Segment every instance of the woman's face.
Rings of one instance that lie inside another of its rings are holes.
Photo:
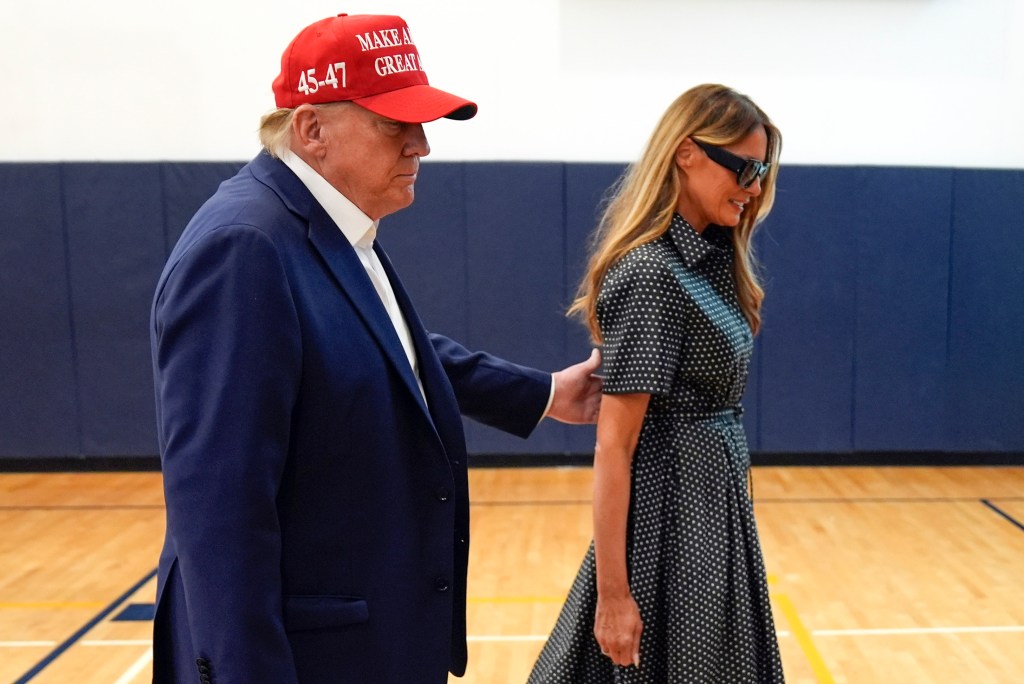
[[[682,174],[682,185],[676,209],[699,233],[712,224],[733,228],[739,223],[750,200],[761,193],[761,180],[756,180],[746,189],[740,187],[735,172],[726,168],[709,158],[707,154],[688,137],[680,146],[676,154],[676,163]],[[758,124],[748,135],[736,143],[722,148],[744,159],[766,160],[768,139],[764,127]]]

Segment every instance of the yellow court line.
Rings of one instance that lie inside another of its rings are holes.
[[[786,617],[795,636],[816,677],[819,684],[834,684],[834,680],[823,660],[815,647],[810,634],[800,619],[796,610],[787,595],[778,593],[772,595]]]
[[[69,602],[47,601],[41,601],[37,602],[0,602],[0,609],[93,609],[107,605],[102,602]]]

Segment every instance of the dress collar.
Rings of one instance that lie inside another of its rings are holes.
[[[681,256],[686,267],[691,269],[720,245],[714,244],[720,242],[720,230],[715,226],[709,226],[704,232],[713,231],[707,235],[699,233],[678,213],[674,213],[668,233],[672,242]]]

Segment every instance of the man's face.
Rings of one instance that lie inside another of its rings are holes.
[[[321,165],[323,177],[351,201],[370,218],[375,220],[409,206],[414,200],[414,187],[419,167],[419,159],[428,155],[430,150],[421,124],[407,124],[385,118],[354,104],[346,103],[341,105],[320,107],[318,113],[326,130],[327,146]]]

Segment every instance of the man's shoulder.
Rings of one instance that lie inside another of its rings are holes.
[[[232,214],[243,212],[258,214],[283,204],[280,197],[266,181],[258,178],[254,172],[257,159],[244,166],[232,177],[222,182],[214,194],[198,210],[194,217],[204,219],[216,217],[225,213]]]
[[[253,172],[254,161],[241,168],[236,175],[222,182],[214,194],[198,209],[184,229],[171,255],[171,261],[191,250],[198,244],[227,239],[232,235],[254,233],[262,233],[272,242],[279,245],[293,233],[305,233],[296,229],[304,225],[302,219],[293,212],[275,188]]]
[[[240,169],[236,175],[222,182],[216,191],[196,212],[189,224],[189,229],[209,230],[217,227],[237,224],[241,225],[268,226],[276,225],[292,214],[282,195],[281,190],[274,185],[274,178],[261,173],[258,158]]]

